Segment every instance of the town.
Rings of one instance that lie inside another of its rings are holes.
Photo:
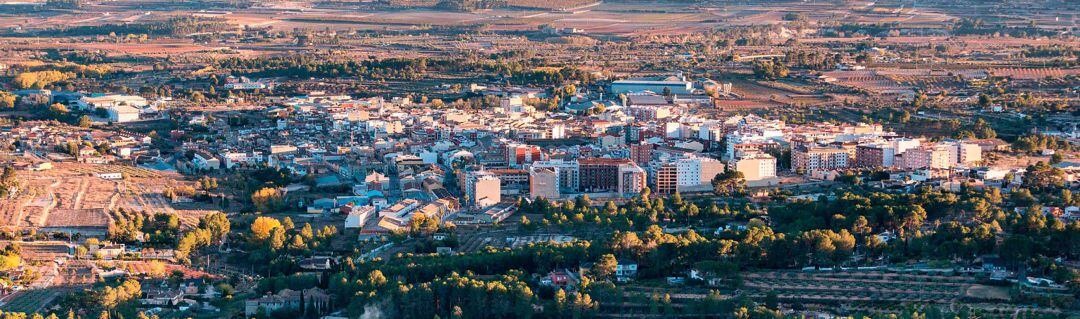
[[[1080,5],[1066,1],[722,1],[656,2],[526,1],[196,2],[51,0],[0,4],[0,175],[0,318],[1073,318],[1080,315],[1080,198],[1072,194],[1080,188]]]

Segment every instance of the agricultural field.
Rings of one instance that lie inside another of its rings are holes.
[[[168,187],[191,186],[191,182],[183,181],[180,176],[174,173],[159,172],[131,166],[70,163],[58,163],[53,170],[34,172],[24,172],[28,184],[25,191],[17,199],[0,204],[0,216],[6,226],[21,228],[37,228],[55,230],[68,230],[75,229],[104,231],[113,218],[112,212],[118,209],[145,212],[149,214],[158,213],[177,214],[185,226],[194,226],[199,218],[213,211],[194,203],[174,204],[162,195]],[[126,177],[121,180],[108,180],[95,176],[96,173],[120,172]]]
[[[980,284],[980,278],[974,275],[962,274],[932,274],[898,273],[879,271],[825,272],[789,272],[778,272],[749,273],[744,275],[744,287],[763,292],[776,292],[781,299],[808,302],[848,302],[871,301],[929,303],[949,304],[963,300],[1006,301],[1010,299],[1007,293],[1001,293],[1002,288]]]
[[[5,298],[0,306],[0,310],[11,312],[19,312],[30,313],[38,311],[60,293],[54,289],[35,289],[16,292]]]

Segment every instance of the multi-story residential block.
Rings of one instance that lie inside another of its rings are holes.
[[[494,169],[486,170],[501,180],[500,181],[501,191],[503,195],[518,195],[529,191],[530,185],[530,174],[528,170],[511,168],[509,169]]]
[[[872,144],[858,145],[856,149],[856,154],[854,167],[868,168],[879,167],[887,168],[894,166],[895,148],[889,143],[874,143]]]
[[[675,164],[676,163],[669,162],[665,163],[657,163],[652,166],[652,179],[653,191],[659,194],[672,194],[678,192],[678,170]]]
[[[551,125],[549,139],[563,139],[567,137],[567,129],[566,125],[559,123]]]
[[[902,154],[908,150],[912,149],[917,148],[921,145],[921,141],[919,139],[901,138],[891,140],[892,145],[895,150],[896,155]]]
[[[640,193],[646,186],[647,178],[647,174],[644,169],[633,163],[627,163],[619,166],[618,184],[617,191],[621,196],[633,196]]]
[[[486,208],[498,204],[501,200],[501,181],[492,173],[484,171],[470,172],[466,187],[466,194],[472,203],[473,207],[478,208]]]
[[[540,161],[532,163],[531,168],[550,168],[556,171],[559,176],[559,183],[560,193],[575,192],[579,190],[579,165],[578,161],[562,160],[550,160],[546,161]]]
[[[898,156],[898,167],[902,169],[921,169],[925,168],[940,169],[945,169],[950,168],[955,161],[953,153],[949,151],[947,146],[926,146],[912,149],[911,149]]]
[[[962,164],[968,164],[968,165],[980,162],[982,161],[982,148],[979,144],[965,142],[961,142],[956,144],[958,157],[957,159],[957,163]]]
[[[653,150],[655,149],[655,144],[647,143],[638,143],[636,144],[631,144],[629,149],[630,151],[630,157],[633,162],[640,166],[647,166],[652,159]]]
[[[192,163],[195,168],[201,170],[216,170],[221,168],[220,160],[215,157],[211,154],[207,152],[202,150],[197,150],[192,159]]]
[[[658,194],[670,194],[675,192],[707,189],[711,184],[713,178],[724,171],[725,167],[721,161],[711,158],[684,154],[679,156],[665,156],[650,166],[653,173],[653,184]]]
[[[629,159],[623,158],[584,158],[578,160],[579,168],[579,190],[583,192],[612,192],[617,190],[618,186],[618,174],[620,165],[633,163]]]
[[[754,153],[742,157],[736,160],[734,165],[736,170],[742,173],[746,181],[751,182],[771,179],[776,177],[776,158],[768,154],[762,153]]]
[[[506,145],[506,158],[508,166],[516,168],[520,168],[533,162],[543,160],[542,156],[542,152],[539,146],[523,144],[513,143]]]
[[[555,168],[545,167],[532,167],[529,172],[529,196],[532,198],[536,198],[540,197],[550,199],[556,199],[560,197],[559,174]]]
[[[792,168],[797,171],[804,172],[844,169],[849,167],[849,154],[848,150],[842,147],[816,147],[811,147],[801,148],[792,150]]]

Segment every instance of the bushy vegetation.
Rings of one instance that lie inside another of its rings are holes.
[[[168,36],[185,35],[194,33],[226,31],[235,28],[222,19],[195,17],[177,16],[164,21],[148,23],[116,24],[81,26],[57,29],[52,29],[30,34],[41,36],[80,36],[131,35]]]

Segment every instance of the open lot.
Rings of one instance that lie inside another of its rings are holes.
[[[53,170],[34,172],[19,172],[28,183],[21,195],[13,200],[0,204],[0,220],[4,226],[19,228],[35,228],[53,230],[69,230],[74,229],[104,231],[112,220],[112,212],[121,209],[144,212],[149,214],[165,213],[178,215],[184,225],[194,226],[201,217],[213,211],[192,203],[174,204],[162,195],[166,188],[191,184],[175,173],[159,172],[130,166],[71,163],[57,163]],[[94,175],[94,173],[121,172],[127,177],[122,180],[107,180]]]

